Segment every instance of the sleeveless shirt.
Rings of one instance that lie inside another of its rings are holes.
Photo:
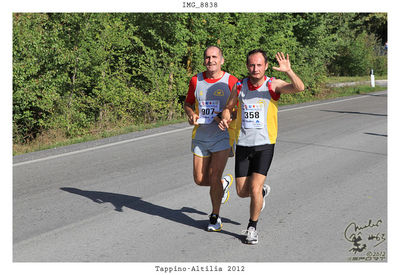
[[[265,77],[264,83],[259,87],[253,87],[248,77],[237,83],[239,107],[238,110],[238,125],[241,125],[239,132],[237,144],[243,146],[255,146],[269,144],[275,144],[276,142],[278,127],[277,115],[278,111],[278,106],[277,101],[279,100],[280,94],[276,94],[271,87],[271,78]]]
[[[219,129],[218,124],[214,119],[217,114],[214,112],[221,112],[225,107],[230,95],[229,78],[234,77],[224,71],[224,75],[218,80],[212,83],[207,82],[204,78],[204,74],[202,73],[197,74],[197,84],[194,92],[195,100],[195,111],[200,117],[198,121],[199,124],[194,127],[192,135],[192,139],[203,141],[218,141],[225,138],[230,139],[230,131],[223,131]]]

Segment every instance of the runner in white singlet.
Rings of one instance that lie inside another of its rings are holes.
[[[235,130],[231,127],[227,131],[223,131],[217,126],[220,120],[217,116],[225,107],[233,87],[237,83],[237,78],[225,72],[220,68],[224,61],[221,49],[215,46],[209,46],[204,53],[204,64],[207,70],[192,77],[189,88],[184,107],[189,123],[194,126],[192,137],[193,169],[194,180],[197,185],[204,186],[210,186],[210,195],[212,206],[212,212],[210,216],[210,221],[207,227],[207,231],[220,231],[222,227],[221,217],[219,217],[221,202],[224,203],[229,199],[229,188],[233,181],[233,177],[230,173],[221,180],[229,155],[233,156],[235,139],[234,136]]]
[[[254,244],[258,243],[257,224],[260,213],[265,204],[265,196],[270,192],[270,187],[264,183],[272,160],[277,135],[278,127],[277,116],[278,108],[277,102],[282,94],[296,93],[304,90],[304,85],[300,78],[293,71],[290,64],[289,56],[278,52],[275,56],[280,67],[273,67],[273,69],[281,72],[285,72],[290,79],[291,83],[278,79],[265,77],[265,72],[268,67],[266,53],[262,50],[253,50],[248,53],[247,60],[248,77],[238,83],[233,89],[225,109],[223,110],[221,122],[219,124],[220,129],[228,129],[231,120],[230,117],[233,109],[239,101],[237,127],[240,127],[235,159],[235,173],[237,194],[241,197],[251,197],[250,210],[250,218],[246,232],[246,243],[250,244]]]

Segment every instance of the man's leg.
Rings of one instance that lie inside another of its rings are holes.
[[[237,177],[237,191],[239,196],[244,197],[250,196],[251,200],[250,205],[250,217],[246,232],[247,236],[246,239],[246,243],[251,244],[257,244],[258,242],[257,225],[261,210],[262,210],[264,202],[263,187],[272,158],[274,149],[274,145],[268,145],[261,147],[254,148],[254,153],[250,158],[246,159],[247,158],[245,154],[241,154],[241,158],[237,157],[236,160],[239,160],[235,166],[235,172]]]
[[[221,200],[223,195],[223,188],[221,180],[229,155],[231,149],[227,149],[222,151],[212,153],[211,158],[209,165],[209,173],[210,195],[213,209],[212,214],[219,214],[221,204]]]
[[[235,164],[236,189],[238,197],[245,198],[250,196],[250,192],[249,183],[251,179],[250,173],[251,169],[250,164],[250,155],[253,149],[246,147],[238,146],[236,147]]]
[[[263,186],[266,176],[258,173],[253,172],[251,176],[247,178],[250,179],[248,183],[250,196],[251,200],[250,205],[250,217],[246,232],[247,235],[245,240],[247,244],[258,244],[258,236],[257,229],[256,231],[259,216],[262,208],[263,202],[263,193],[262,195]]]
[[[211,159],[210,155],[206,157],[202,157],[195,155],[193,155],[193,175],[195,183],[200,186],[210,186],[209,167]]]
[[[250,191],[249,184],[251,177],[237,177],[236,180],[236,190],[239,197],[243,198],[250,197]]]
[[[253,221],[258,221],[259,216],[262,208],[263,202],[263,193],[262,195],[263,185],[265,181],[266,177],[267,176],[257,173],[253,173],[251,177],[250,183],[249,185],[251,201],[250,206],[250,219]]]
[[[236,187],[238,196],[243,197],[241,198],[251,197],[250,210],[250,217],[252,221],[257,221],[260,214],[263,202],[263,196],[262,192],[264,181],[265,183],[266,176],[258,173],[254,173],[248,177],[242,177],[236,178]]]
[[[193,175],[195,183],[200,186],[210,186],[210,175],[208,168],[210,164],[211,157],[201,157],[194,155],[193,158]],[[227,201],[229,196],[229,191],[227,191],[233,180],[232,176],[229,173],[225,178],[220,180],[225,189],[223,192],[228,192],[228,196],[224,193],[225,197],[223,197],[223,199],[222,203],[225,203]],[[224,179],[227,178],[227,180]]]

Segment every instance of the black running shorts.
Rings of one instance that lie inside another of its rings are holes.
[[[266,176],[271,164],[274,152],[274,148],[275,144],[267,144],[263,145],[250,147],[242,146],[237,145],[236,149],[235,164],[235,178],[249,176],[255,172]]]

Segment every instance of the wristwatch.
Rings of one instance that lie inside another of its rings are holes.
[[[217,114],[217,117],[221,119],[222,119],[222,112],[221,112]],[[233,119],[233,114],[231,114],[231,119]]]

